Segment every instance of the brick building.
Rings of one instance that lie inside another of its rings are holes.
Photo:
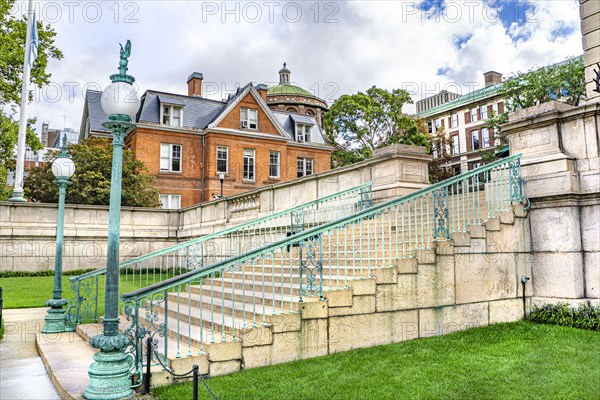
[[[141,106],[136,118],[136,129],[126,137],[126,147],[134,152],[136,158],[144,162],[156,179],[162,205],[166,208],[183,208],[215,198],[221,194],[220,173],[224,174],[223,196],[228,196],[251,190],[260,186],[281,182],[330,169],[332,146],[326,142],[320,123],[320,114],[327,109],[325,103],[306,91],[296,96],[290,94],[302,88],[289,84],[289,71],[285,67],[280,73],[280,84],[269,99],[269,88],[265,84],[254,85],[249,83],[221,102],[202,97],[202,73],[193,73],[187,80],[189,94],[185,95],[148,90],[141,96]],[[86,95],[82,124],[82,140],[90,136],[106,136],[110,133],[100,124],[108,119],[99,105],[100,92],[89,90]]]
[[[495,142],[493,129],[487,129],[487,120],[492,112],[500,114],[505,112],[504,100],[500,93],[502,78],[501,74],[493,70],[484,74],[485,84],[484,88],[476,90],[462,96],[448,92],[443,93],[420,100],[416,103],[417,111],[417,116],[426,120],[429,133],[434,134],[443,130],[448,144],[446,149],[434,145],[433,151],[434,159],[442,158],[444,154],[449,154],[451,158],[448,167],[453,169],[456,174],[470,170],[481,165],[480,150],[495,147]]]

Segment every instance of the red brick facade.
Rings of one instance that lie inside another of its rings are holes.
[[[264,186],[297,178],[297,161],[299,157],[313,159],[313,173],[319,173],[330,169],[332,147],[325,144],[300,143],[290,140],[282,135],[281,131],[262,108],[267,106],[259,95],[263,105],[259,104],[253,93],[248,93],[214,126],[210,126],[202,131],[139,123],[137,128],[126,138],[126,147],[132,150],[137,158],[146,163],[150,174],[156,177],[159,194],[181,195],[181,207],[184,208],[201,202],[210,200],[221,193],[220,180],[216,169],[217,161],[217,146],[226,146],[228,150],[228,171],[225,178],[223,192],[224,196],[230,196]],[[165,172],[160,170],[161,144],[181,145],[181,172]],[[243,149],[253,149],[255,156],[255,177],[253,181],[243,180]],[[244,129],[240,127],[240,111],[242,107],[258,110],[258,129]],[[269,172],[269,159],[271,151],[280,153],[280,171],[279,178],[271,178]]]

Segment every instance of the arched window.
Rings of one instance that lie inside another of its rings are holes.
[[[285,110],[288,112],[294,112],[294,113],[298,112],[296,108],[293,107],[289,107]]]
[[[306,109],[306,115],[314,116],[315,114],[313,110],[312,109],[308,109],[307,111]]]

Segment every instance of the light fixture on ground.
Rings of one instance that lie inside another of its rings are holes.
[[[83,397],[90,400],[99,399],[105,400],[135,398],[131,385],[130,375],[132,363],[131,357],[124,352],[130,344],[130,339],[119,331],[119,254],[120,232],[120,216],[122,181],[122,159],[125,136],[135,128],[133,121],[140,104],[138,93],[133,85],[135,78],[127,74],[129,57],[131,52],[131,43],[128,39],[125,49],[121,45],[119,73],[110,77],[112,82],[104,91],[101,98],[101,105],[110,120],[101,125],[111,131],[113,150],[109,214],[104,318],[103,323],[103,334],[93,337],[90,344],[101,350],[93,356],[95,362],[88,368],[89,382]]]
[[[42,333],[59,333],[68,331],[65,319],[65,310],[62,308],[69,302],[62,298],[62,267],[64,219],[64,214],[66,191],[67,186],[71,183],[69,180],[75,172],[75,165],[66,152],[67,138],[66,133],[63,138],[62,150],[55,160],[52,164],[52,171],[56,179],[54,182],[59,188],[58,212],[56,234],[55,268],[53,296],[46,304],[50,307],[45,318],[45,323]]]

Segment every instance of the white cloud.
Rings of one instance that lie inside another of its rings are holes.
[[[224,2],[164,1],[98,2],[83,1],[69,7],[66,2],[39,2],[38,20],[50,21],[57,32],[57,46],[64,51],[65,59],[49,64],[52,80],[65,89],[66,82],[77,82],[76,97],[69,99],[65,90],[59,102],[49,102],[50,88],[45,100],[32,103],[29,114],[56,127],[63,127],[63,115],[67,116],[66,126],[79,128],[83,104],[83,85],[93,82],[104,88],[118,65],[118,43],[131,38],[133,46],[130,68],[142,90],[150,89],[186,93],[186,79],[192,71],[203,72],[206,80],[227,91],[251,81],[275,83],[278,78],[277,72],[285,60],[293,73],[292,80],[330,101],[345,93],[354,93],[374,85],[391,89],[404,86],[413,89],[415,101],[455,82],[461,85],[471,82],[483,83],[483,71],[495,70],[505,74],[559,61],[582,53],[577,0],[535,1],[534,13],[527,16],[525,24],[511,26],[509,33],[488,3],[446,1],[445,13],[428,18],[417,8],[418,2],[400,1],[294,2],[226,2],[227,11],[223,7]],[[459,50],[455,44],[456,37],[472,36]],[[435,75],[440,67],[448,70],[444,76]],[[62,14],[51,13],[57,4]],[[225,94],[218,92],[210,97],[221,98]],[[510,36],[526,38],[513,41]],[[567,34],[556,36],[557,31]]]

